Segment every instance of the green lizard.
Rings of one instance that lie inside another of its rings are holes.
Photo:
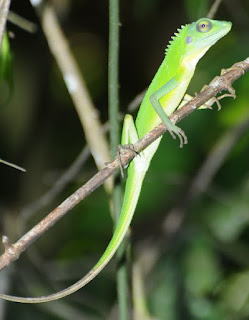
[[[166,50],[166,55],[149,87],[140,107],[135,123],[130,115],[126,115],[124,122],[122,137],[122,145],[129,144],[133,144],[156,126],[163,121],[171,135],[175,138],[175,134],[180,138],[181,146],[185,143],[187,143],[187,139],[183,131],[169,120],[168,116],[172,114],[177,108],[182,100],[191,79],[194,73],[196,65],[200,58],[205,54],[207,50],[230,31],[232,24],[229,22],[212,20],[204,18],[195,22],[181,27],[172,39]],[[152,158],[158,148],[161,138],[155,141],[130,163],[128,170],[128,176],[126,184],[124,198],[119,222],[109,244],[99,260],[93,268],[82,278],[78,282],[63,290],[53,294],[34,298],[32,297],[25,298],[1,294],[0,298],[7,300],[24,303],[38,303],[56,300],[71,294],[84,286],[94,278],[103,269],[113,256],[123,239],[128,229],[136,207],[141,189],[144,177],[149,166]]]

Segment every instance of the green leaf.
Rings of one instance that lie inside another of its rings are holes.
[[[0,85],[2,86],[3,83],[6,82],[8,86],[8,92],[6,96],[4,96],[5,100],[4,103],[6,103],[6,100],[8,101],[10,97],[13,90],[13,76],[12,61],[13,59],[12,54],[10,48],[8,37],[6,32],[5,31],[3,38],[1,50],[0,61]],[[6,89],[6,88],[7,87],[3,88]],[[0,101],[1,102],[3,102],[4,101]]]
[[[239,188],[237,193],[234,194],[234,196],[227,196],[226,201],[221,204],[214,204],[213,208],[209,209],[207,214],[205,216],[208,224],[213,234],[220,240],[228,243],[237,240],[240,235],[243,231],[249,224],[249,201],[248,194],[249,188],[248,184],[248,179],[247,177],[245,183]]]
[[[249,271],[245,271],[236,274],[229,279],[224,285],[222,291],[222,303],[223,308],[230,312],[231,312],[237,315],[233,318],[239,319],[240,315],[244,317],[249,317]]]
[[[184,264],[185,276],[185,285],[188,291],[195,296],[203,296],[212,292],[214,287],[219,279],[220,272],[219,267],[217,263],[217,259],[211,242],[202,235],[195,236],[193,241],[188,247],[185,254]]]

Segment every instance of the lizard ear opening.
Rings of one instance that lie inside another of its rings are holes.
[[[191,36],[187,36],[185,41],[187,45],[188,44],[190,43],[194,40],[193,39]]]
[[[196,25],[196,29],[198,32],[205,33],[211,30],[212,26],[212,22],[210,20],[206,19],[204,20],[200,20]]]

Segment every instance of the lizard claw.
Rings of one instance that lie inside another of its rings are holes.
[[[134,145],[130,144],[125,144],[127,145],[118,145],[117,152],[117,153],[119,164],[121,175],[122,179],[124,177],[124,173],[123,169],[128,167],[128,165],[126,166],[123,165],[121,160],[121,156],[124,151],[125,153],[125,150],[131,150],[136,154],[134,155],[139,155],[134,148]]]
[[[177,135],[180,141],[180,148],[182,148],[184,144],[187,144],[188,142],[187,136],[186,136],[184,131],[180,128],[177,126],[172,127],[174,128],[168,129],[168,130],[171,135],[171,136],[175,139]]]

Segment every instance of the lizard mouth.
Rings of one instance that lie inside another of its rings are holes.
[[[214,38],[218,40],[216,36],[216,35],[223,34],[222,37],[226,35],[226,34],[229,30],[228,29],[225,33],[222,29],[221,31],[216,31],[218,32],[211,34],[213,35],[206,36],[206,37],[201,39],[200,42],[205,41],[208,39],[210,39]]]

